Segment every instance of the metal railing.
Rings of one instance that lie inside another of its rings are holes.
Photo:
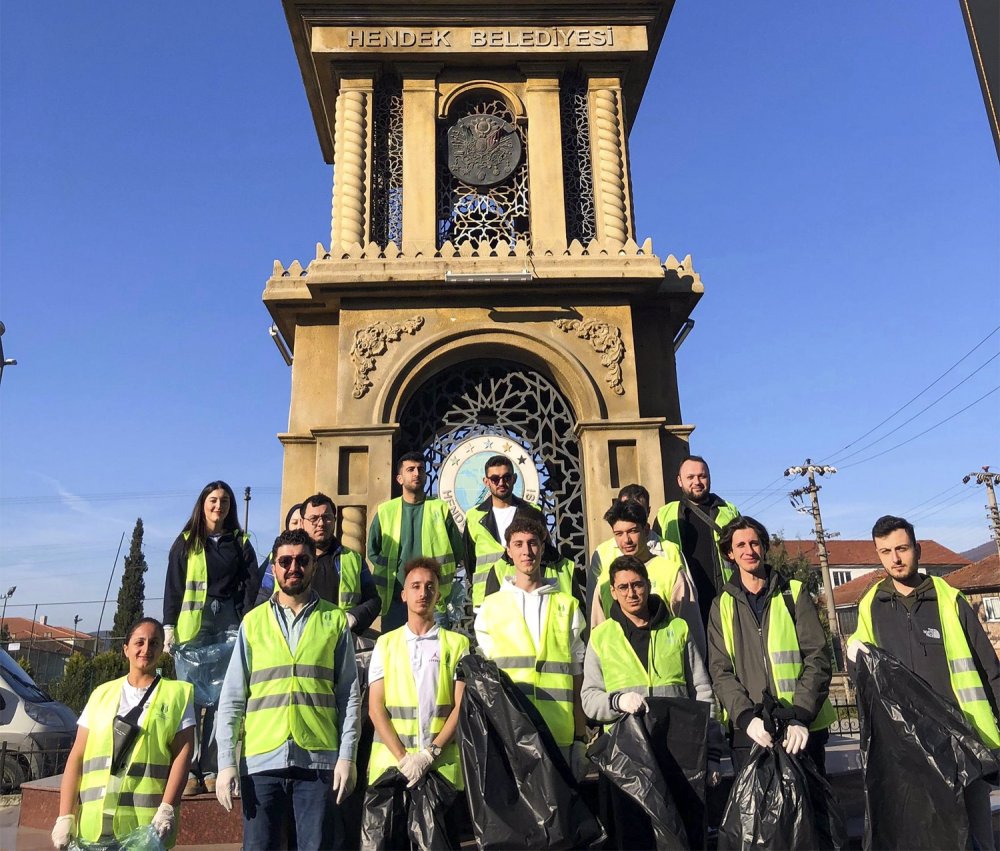
[[[70,751],[70,747],[47,749],[33,747],[29,749],[12,748],[6,741],[0,741],[0,794],[18,794],[22,783],[59,774],[63,771]]]
[[[829,729],[831,734],[853,737],[860,739],[860,718],[857,703],[841,695],[831,694],[830,701],[836,713],[836,719]]]

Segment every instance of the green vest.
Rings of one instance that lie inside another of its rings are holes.
[[[605,691],[609,693],[626,690],[637,691],[649,696],[672,696],[676,686],[687,686],[685,658],[688,630],[687,624],[682,618],[672,617],[667,624],[651,630],[647,660],[640,660],[626,637],[621,625],[615,620],[606,620],[593,629],[589,645],[600,662]]]
[[[993,749],[1000,748],[1000,733],[982,680],[976,668],[974,658],[958,614],[958,603],[961,593],[939,577],[931,576],[935,588],[945,653],[949,666],[950,683],[959,707],[984,744]],[[873,600],[880,583],[870,589],[858,604],[858,627],[851,639],[878,646],[874,633],[871,614]]]
[[[678,520],[680,501],[673,501],[661,507],[656,516],[662,541],[670,541],[682,550],[682,545]],[[716,525],[721,528],[734,519],[740,516],[740,512],[732,503],[724,502],[719,508],[715,521]],[[723,553],[718,549],[719,536],[713,527],[712,532],[716,545],[715,552],[723,583],[728,582],[731,578],[733,570]]]
[[[338,604],[345,611],[356,606],[360,603],[361,595],[360,579],[362,566],[362,560],[360,554],[343,546],[339,554],[339,581]]]
[[[663,555],[655,555],[645,563],[651,585],[650,593],[658,595],[669,608],[673,592],[678,576],[684,567],[683,559],[679,548],[666,541]],[[605,617],[609,616],[613,599],[611,594],[609,562],[607,566],[602,565],[597,584],[597,590]]]
[[[486,584],[490,570],[497,561],[501,559],[506,549],[502,542],[497,541],[481,521],[489,512],[476,507],[468,511],[465,518],[466,528],[473,543],[476,561],[474,566],[468,565],[467,569],[473,569],[472,584],[472,598],[474,608],[479,609],[485,596]],[[523,500],[521,504],[540,511],[539,506]]]
[[[558,590],[566,594],[572,595],[575,564],[571,559],[561,557],[559,561],[542,566],[542,574],[544,579],[556,579]],[[492,570],[496,575],[501,587],[506,578],[515,576],[517,571],[513,564],[504,559],[495,562],[492,566]]]
[[[378,642],[384,665],[384,702],[394,730],[409,754],[419,751],[421,743],[418,715],[418,697],[407,644],[405,626],[378,637]],[[469,639],[458,633],[439,628],[440,654],[435,713],[429,724],[432,738],[439,734],[454,707],[454,677],[458,661],[469,652]],[[454,736],[432,767],[460,791],[464,788],[457,740]],[[387,770],[397,767],[398,762],[376,731],[368,767],[368,784],[372,784]]]
[[[272,751],[290,738],[306,751],[333,751],[338,749],[338,718],[335,690],[335,649],[347,627],[346,616],[342,610],[325,600],[319,600],[310,614],[293,656],[279,626],[271,604],[256,607],[244,619],[242,627],[252,660],[244,725],[245,735],[244,753],[253,756]]]
[[[201,548],[187,555],[184,591],[176,628],[176,639],[179,644],[193,640],[199,633],[202,620],[202,612],[206,605],[208,580],[207,563],[204,548]],[[233,534],[238,544],[244,544],[250,539],[246,533],[238,532]],[[190,533],[186,532],[182,534],[185,541],[189,539]]]
[[[486,597],[479,613],[480,622],[491,637],[493,645],[491,658],[529,699],[539,712],[559,746],[568,748],[573,742],[575,726],[573,708],[574,694],[572,668],[572,624],[579,605],[575,597],[561,592],[550,593],[541,635],[541,647],[536,648],[521,611],[519,601],[511,593],[497,593]]]
[[[451,588],[456,566],[456,556],[453,551],[446,524],[450,511],[447,503],[440,499],[428,498],[424,501],[421,531],[422,556],[435,559],[441,567],[440,595],[436,608],[438,614],[445,614],[451,594]],[[385,615],[389,611],[399,561],[402,515],[402,498],[398,497],[378,505],[377,514],[382,540],[382,552],[367,554],[374,567],[373,576],[382,603],[381,614]]]
[[[764,639],[767,650],[767,665],[770,670],[775,698],[782,706],[789,707],[793,705],[795,690],[803,665],[794,621],[784,601],[775,595],[768,606],[767,633]],[[719,597],[721,626],[726,649],[737,675],[739,671],[736,663],[734,630],[735,618],[735,602],[732,594],[725,590]],[[825,729],[836,721],[836,713],[827,697],[809,729],[813,731]],[[797,602],[803,586],[800,580],[789,580],[793,605]]]
[[[80,786],[79,839],[96,843],[102,835],[105,813],[112,814],[112,828],[115,839],[122,839],[131,832],[150,823],[161,803],[172,760],[171,747],[186,706],[193,700],[193,687],[188,683],[162,678],[151,696],[140,724],[141,728],[124,769],[113,780],[110,771],[113,749],[113,719],[118,714],[122,687],[127,677],[99,685],[88,702],[88,733],[83,758]],[[164,843],[172,848],[176,840],[176,829]]]

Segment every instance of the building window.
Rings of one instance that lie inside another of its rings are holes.
[[[1000,597],[984,597],[983,600],[984,611],[987,622],[996,622],[1000,621]]]
[[[836,570],[832,572],[832,581],[835,588],[846,583],[851,580],[851,572],[844,570]]]

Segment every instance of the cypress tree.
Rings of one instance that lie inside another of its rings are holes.
[[[130,626],[137,620],[143,617],[143,609],[145,589],[144,575],[148,568],[142,551],[143,531],[143,521],[138,517],[134,528],[129,551],[124,563],[124,571],[118,595],[116,612],[112,631],[115,641],[122,641]]]

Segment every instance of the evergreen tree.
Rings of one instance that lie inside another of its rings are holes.
[[[122,582],[118,595],[116,612],[112,632],[113,646],[122,641],[130,626],[143,616],[143,609],[145,589],[144,575],[148,568],[142,551],[143,525],[141,518],[138,518],[133,531],[129,552],[125,560]]]

